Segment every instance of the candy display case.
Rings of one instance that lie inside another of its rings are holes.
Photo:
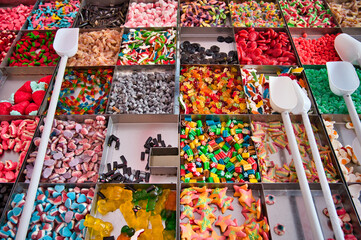
[[[122,0],[100,1],[102,2],[91,0],[82,0],[80,7],[81,11],[78,12],[77,17],[74,23],[74,27],[85,28],[117,28],[123,26],[126,20],[128,14],[129,4],[129,0]],[[100,15],[98,12],[99,10],[103,12]]]
[[[100,225],[93,224],[94,227],[88,227],[86,234],[85,239],[98,239],[102,237],[114,236],[120,238],[122,234],[124,237],[142,234],[142,238],[148,239],[153,237],[157,239],[174,239],[179,233],[178,224],[179,226],[179,196],[177,184],[120,184],[109,183],[105,184],[98,184],[96,188],[96,192],[92,206],[91,215],[88,215],[84,225],[88,225],[87,220],[91,224],[93,218],[95,218],[92,222]],[[104,223],[103,227],[98,223]],[[123,227],[128,225],[128,229]]]
[[[270,226],[276,226],[278,223],[284,227],[283,235],[278,235],[271,228],[272,239],[282,239],[286,237],[294,239],[312,239],[312,234],[310,230],[309,220],[304,215],[305,208],[301,193],[298,184],[263,184],[263,191],[266,199],[266,207],[269,219]],[[356,214],[344,185],[339,183],[329,184],[336,208],[340,215],[348,218],[343,227],[347,229],[346,234],[353,234],[357,239],[361,235],[361,229]],[[323,233],[326,238],[332,238],[333,234],[324,198],[320,186],[317,184],[310,184],[312,195],[312,197],[315,203],[317,214],[320,221]]]
[[[176,70],[174,65],[164,65],[160,66],[156,65],[146,65],[142,66],[136,65],[131,65],[129,66],[116,66],[113,78],[112,85],[109,96],[109,100],[107,106],[106,114],[150,114],[154,113],[165,114],[175,114],[178,110],[178,94],[176,91],[178,84],[176,84]]]
[[[346,239],[361,239],[360,213],[361,169],[357,162],[357,153],[351,149],[355,136],[345,105],[329,88],[326,61],[340,60],[333,46],[336,34],[347,33],[361,41],[361,27],[344,25],[331,3],[347,3],[343,0],[320,1],[272,0],[259,1],[233,0],[107,0],[57,1],[39,0],[32,2],[34,9],[23,25],[10,33],[2,31],[10,27],[0,21],[2,53],[0,92],[0,100],[7,100],[15,92],[14,99],[31,98],[25,89],[40,95],[37,116],[31,111],[23,116],[0,115],[0,152],[15,141],[13,129],[22,129],[25,119],[36,120],[36,124],[30,124],[22,151],[4,151],[0,163],[0,239],[14,239],[17,233],[27,230],[27,239],[94,239],[98,240],[169,239],[314,239],[306,209],[310,205],[303,196],[282,119],[271,106],[269,82],[270,77],[289,77],[299,85],[310,101],[308,113],[339,220]],[[25,210],[26,194],[33,176],[44,124],[52,106],[49,101],[54,91],[55,77],[61,65],[52,45],[57,28],[80,27],[77,54],[68,59],[40,177],[40,183],[28,229],[16,229]],[[301,115],[290,114],[294,132],[324,239],[336,238],[337,231],[332,231],[324,196]],[[361,93],[358,88],[352,97],[360,114]],[[0,7],[30,3],[24,0],[5,4],[0,0]],[[8,171],[20,157],[26,162]],[[47,88],[43,89],[40,79],[48,75]],[[349,9],[359,6],[357,1],[347,1]],[[38,81],[34,91],[27,81]],[[309,45],[321,51],[317,55]],[[0,108],[9,104],[0,101]],[[50,2],[54,3],[55,11],[51,10]],[[356,67],[357,75],[361,76],[360,68]],[[18,11],[25,18],[25,13]]]
[[[1,24],[4,24],[1,26],[1,30],[13,30],[17,31],[25,29],[25,25],[27,21],[26,19],[31,13],[37,3],[37,0],[29,0],[25,1],[2,1],[0,2],[1,14],[3,20]],[[19,14],[17,13],[20,12],[24,14],[25,15]],[[11,22],[8,21],[11,20]]]
[[[334,40],[337,35],[341,33],[341,28],[324,28],[320,29],[312,28],[289,28],[289,30],[296,48],[299,57],[302,64],[306,66],[309,65],[324,65],[330,61],[341,61],[334,47]]]
[[[293,165],[292,157],[285,146],[282,139],[286,137],[282,132],[282,119],[280,115],[273,115],[269,116],[261,115],[250,115],[250,119],[252,126],[252,138],[255,142],[257,155],[259,156],[260,171],[262,174],[262,182],[298,182]],[[321,158],[327,178],[330,183],[338,182],[342,182],[340,172],[338,165],[327,138],[327,135],[320,120],[317,115],[309,115],[310,120],[313,125],[313,130],[319,150]],[[309,143],[303,126],[301,117],[297,115],[291,117],[292,122],[296,137],[304,164],[303,164],[306,171],[306,175],[309,182],[319,182],[317,173],[310,149]],[[278,134],[277,129],[281,130]],[[267,129],[265,133],[263,129]]]
[[[128,114],[126,115],[111,115],[109,119],[107,134],[107,145],[104,152],[99,170],[101,176],[100,181],[108,182],[107,179],[111,178],[110,182],[135,182],[139,180],[143,182],[158,183],[177,183],[177,177],[173,173],[170,177],[165,174],[157,175],[149,175],[150,168],[149,163],[151,145],[156,148],[173,147],[178,147],[178,115],[160,115],[144,114],[140,115]],[[114,171],[114,162],[116,162],[116,168]],[[117,176],[110,177],[115,174],[118,173]],[[140,174],[145,176],[139,178]]]
[[[357,1],[335,0],[326,0],[327,3],[329,8],[335,17],[335,19],[343,30],[354,29],[361,27],[361,26],[358,21],[360,20],[356,17],[356,18],[352,17],[356,12],[356,16],[358,12],[358,8],[357,8],[359,3]]]

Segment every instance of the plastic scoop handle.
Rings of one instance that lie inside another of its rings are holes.
[[[298,84],[297,81],[292,81],[295,91],[297,95],[298,102],[296,108],[292,110],[292,114],[301,114],[311,149],[312,154],[316,167],[322,190],[326,204],[329,214],[332,226],[336,240],[344,240],[344,234],[342,230],[333,200],[331,192],[328,183],[324,168],[322,163],[317,145],[309,117],[307,113],[310,110],[311,104],[310,100],[305,93]]]
[[[22,240],[26,239],[29,225],[33,209],[37,191],[39,185],[40,179],[49,139],[53,123],[55,113],[59,97],[62,83],[68,58],[68,56],[75,55],[78,44],[77,39],[73,35],[73,42],[68,40],[67,44],[64,44],[67,48],[60,52],[57,53],[62,56],[60,61],[54,86],[43,130],[37,155],[35,162],[33,171],[28,189],[26,198],[17,232],[16,236],[16,240]],[[67,41],[66,37],[64,37],[67,33],[74,34],[79,32],[79,29],[60,29],[58,31],[54,41],[54,42],[58,41],[57,36],[59,36],[62,41]],[[76,49],[73,49],[75,45]],[[60,34],[58,34],[60,30]]]

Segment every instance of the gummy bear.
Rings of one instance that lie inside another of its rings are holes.
[[[118,208],[119,205],[120,204],[113,200],[110,200],[108,201],[104,199],[99,199],[97,203],[98,207],[98,212],[103,215],[105,215],[109,212],[113,212],[114,211]]]
[[[165,189],[164,188],[163,193],[159,198],[157,203],[155,207],[154,214],[160,214],[163,209],[164,209],[166,200],[167,200],[168,196],[170,192],[170,189]]]
[[[140,235],[138,238],[138,240],[151,240],[153,239],[153,235],[151,234],[153,234],[152,229],[145,229],[145,231],[141,234]]]
[[[135,228],[135,226],[137,222],[137,220],[133,209],[133,205],[128,203],[122,203],[119,208],[124,218],[129,226]]]
[[[102,238],[110,236],[111,233],[113,229],[113,225],[109,222],[105,222],[102,220],[98,218],[95,218],[89,214],[85,216],[84,226],[94,229],[95,231],[99,233]]]
[[[163,228],[162,219],[160,215],[156,215],[154,216],[150,216],[149,220],[150,220],[152,227],[153,234],[153,238],[156,239],[163,240],[163,233],[162,235]]]
[[[137,217],[136,221],[135,226],[133,226],[128,223],[129,226],[135,228],[137,231],[143,229],[148,229],[149,221],[149,217],[151,216],[151,212],[147,212],[146,210],[142,209],[140,209],[137,213]]]
[[[122,234],[118,236],[117,240],[130,240],[131,239],[127,234],[123,233]]]

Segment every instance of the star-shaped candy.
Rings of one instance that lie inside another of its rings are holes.
[[[252,195],[252,191],[251,189],[247,190],[241,189],[243,188],[238,188],[235,193],[234,196],[239,196],[239,202],[243,207],[245,204],[249,207],[251,207],[252,202],[256,201],[255,200]],[[238,186],[234,186],[236,190],[236,188]]]
[[[248,185],[246,184],[239,186],[238,185],[234,185],[234,191],[235,189],[234,197],[238,197],[241,196],[240,190],[248,190]]]
[[[185,205],[182,212],[180,217],[182,218],[180,219],[184,219],[186,217],[190,219],[194,219],[194,210],[196,210],[192,207],[191,206]]]
[[[216,204],[219,207],[221,207],[225,198],[227,197],[226,195],[227,187],[223,188],[217,188],[213,189],[211,195],[209,196],[212,200],[212,203]]]
[[[192,195],[197,192],[195,189],[191,188],[187,188],[183,189],[180,195],[180,199],[181,198],[186,195]]]
[[[227,209],[233,210],[233,208],[232,203],[234,199],[232,197],[228,197],[224,202],[221,208],[222,214],[224,214]]]
[[[247,236],[243,231],[245,229],[241,226],[239,227],[229,226],[227,230],[223,235],[226,236],[228,236],[230,240],[236,240],[237,238],[238,237],[243,238]]]
[[[194,221],[200,228],[200,232],[203,232],[209,230],[207,231],[212,231],[212,223],[214,222],[210,220],[212,219],[206,218],[205,217],[199,220],[194,220]]]
[[[195,210],[200,214],[201,214],[202,217],[206,217],[213,220],[213,222],[216,218],[216,215],[215,217],[214,213],[216,210],[216,208],[214,208],[208,205],[207,207],[201,210],[200,209],[198,210],[199,209]]]
[[[188,205],[193,206],[193,200],[198,198],[199,195],[197,194],[193,194],[191,195],[185,195],[180,199],[180,203],[183,205]]]
[[[227,238],[224,236],[219,236],[216,231],[212,231],[212,233],[210,237],[205,240],[224,240]]]
[[[206,192],[202,193],[196,198],[198,198],[198,202],[196,203],[194,207],[202,209],[205,209],[211,201],[210,197],[209,199],[208,197],[208,193]]]
[[[199,193],[203,193],[207,192],[207,193],[211,191],[211,189],[209,189],[205,186],[201,187],[203,188],[197,187],[193,187],[193,189],[197,191]]]
[[[184,240],[190,240],[194,239],[195,235],[197,235],[193,230],[191,224],[187,223],[181,223],[181,239]]]
[[[222,232],[225,232],[228,226],[237,226],[237,223],[235,218],[233,222],[231,219],[232,215],[229,215],[224,217],[220,215],[219,217],[218,215],[218,219],[215,223],[215,226],[219,226],[220,227]]]

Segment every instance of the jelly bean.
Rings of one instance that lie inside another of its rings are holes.
[[[228,6],[224,1],[216,0],[198,0],[196,1],[186,1],[181,3],[180,8],[181,18],[180,16],[181,26],[184,27],[225,27],[227,24],[227,17],[229,13]]]
[[[361,27],[361,19],[359,11],[360,13],[361,2],[356,0],[352,0],[352,1],[343,2],[337,3],[339,2],[334,2],[332,1],[328,2],[332,12],[335,16],[336,20],[341,26],[342,27]]]
[[[235,37],[239,56],[240,64],[269,65],[293,65],[297,64],[295,55],[292,49],[290,41],[288,37],[287,33],[281,31],[277,32],[272,29],[264,30],[256,30],[253,28],[247,28],[249,29],[244,29],[237,32]]]
[[[120,2],[119,4],[110,6],[103,6],[88,4],[85,5],[79,13],[80,15],[78,27],[83,28],[109,28],[118,27],[124,24],[127,14],[129,2],[125,1],[126,2]]]
[[[216,68],[208,67],[188,66],[181,69],[180,80],[180,90],[186,109],[182,109],[185,113],[214,114],[232,114],[247,113],[246,104],[240,76],[239,76],[236,67],[226,67]]]
[[[72,114],[100,114],[104,113],[108,100],[108,94],[110,91],[110,87],[112,80],[113,69],[102,69],[82,70],[66,69],[65,74],[60,93],[56,113],[57,115]],[[78,93],[78,95],[74,95],[74,93]]]
[[[129,8],[128,20],[124,26],[130,28],[141,27],[176,27],[177,23],[177,12],[178,2],[174,0],[159,0],[154,3],[138,2],[132,2]]]
[[[99,66],[114,65],[116,64],[118,49],[119,51],[120,41],[121,35],[119,31],[115,30],[106,29],[106,30],[86,32],[81,33],[79,36],[78,46],[78,50],[75,56],[71,57],[68,61],[67,66]]]
[[[122,40],[122,44],[120,48],[119,59],[116,65],[136,65],[159,64],[175,64],[176,38],[176,31],[173,29],[169,29],[165,31],[156,30],[130,29],[128,34],[123,34]]]
[[[283,27],[284,23],[279,10],[276,4],[272,2],[268,2],[262,1],[258,2],[254,1],[247,1],[238,3],[231,1],[229,4],[232,19],[234,27]]]
[[[181,169],[185,170],[181,176],[182,182],[242,182],[246,181],[253,182],[259,182],[256,176],[257,166],[257,158],[252,141],[250,138],[250,125],[240,120],[232,120],[225,122],[216,122],[212,120],[207,120],[203,127],[198,127],[195,121],[182,121],[181,138]],[[201,163],[198,168],[195,162]]]
[[[80,5],[80,0],[69,0],[50,2],[46,2],[42,0],[38,3],[38,8],[34,9],[31,14],[28,18],[29,23],[27,29],[30,30],[46,30],[62,28],[68,28],[72,26]]]
[[[59,57],[53,48],[53,43],[55,35],[55,32],[43,32],[34,31],[25,33],[15,45],[14,51],[9,59],[9,66],[16,66],[20,67],[29,66],[55,66],[59,59]]]
[[[14,32],[12,32],[4,30],[0,32],[0,63],[2,62],[10,48],[12,43],[16,37],[16,33]]]
[[[279,3],[281,8],[283,12],[284,17],[289,27],[335,27],[336,25],[333,17],[331,13],[330,9],[328,9],[324,2],[319,0],[307,0],[303,1],[293,0],[280,0]]]
[[[294,38],[294,42],[302,64],[309,65],[324,65],[330,61],[341,61],[334,47],[334,41],[337,35],[335,34],[327,34],[317,39],[307,39],[304,37]]]
[[[96,182],[98,178],[99,165],[103,150],[103,145],[105,140],[106,128],[105,116],[98,115],[95,119],[86,119],[81,123],[73,121],[54,120],[54,124],[48,146],[48,150],[45,159],[43,168],[41,181],[56,183],[61,183],[65,182],[72,183],[82,183],[87,181]],[[28,156],[26,168],[24,171],[26,182],[30,181],[37,153],[37,149]],[[42,132],[44,127],[40,125],[40,131]],[[39,138],[35,138],[34,140],[35,144]]]
[[[26,5],[20,4],[20,5],[10,8],[0,8],[0,29],[5,30],[20,30],[24,24],[33,7],[33,5]]]
[[[318,109],[321,114],[348,114],[347,108],[344,101],[342,97],[333,94],[329,86],[327,70],[325,67],[318,69],[305,69],[306,76],[310,85],[313,95],[317,104]],[[361,115],[361,86],[352,94],[352,98],[357,112]],[[361,80],[361,73],[360,69],[356,68],[357,75]],[[329,104],[332,102],[334,104]]]

